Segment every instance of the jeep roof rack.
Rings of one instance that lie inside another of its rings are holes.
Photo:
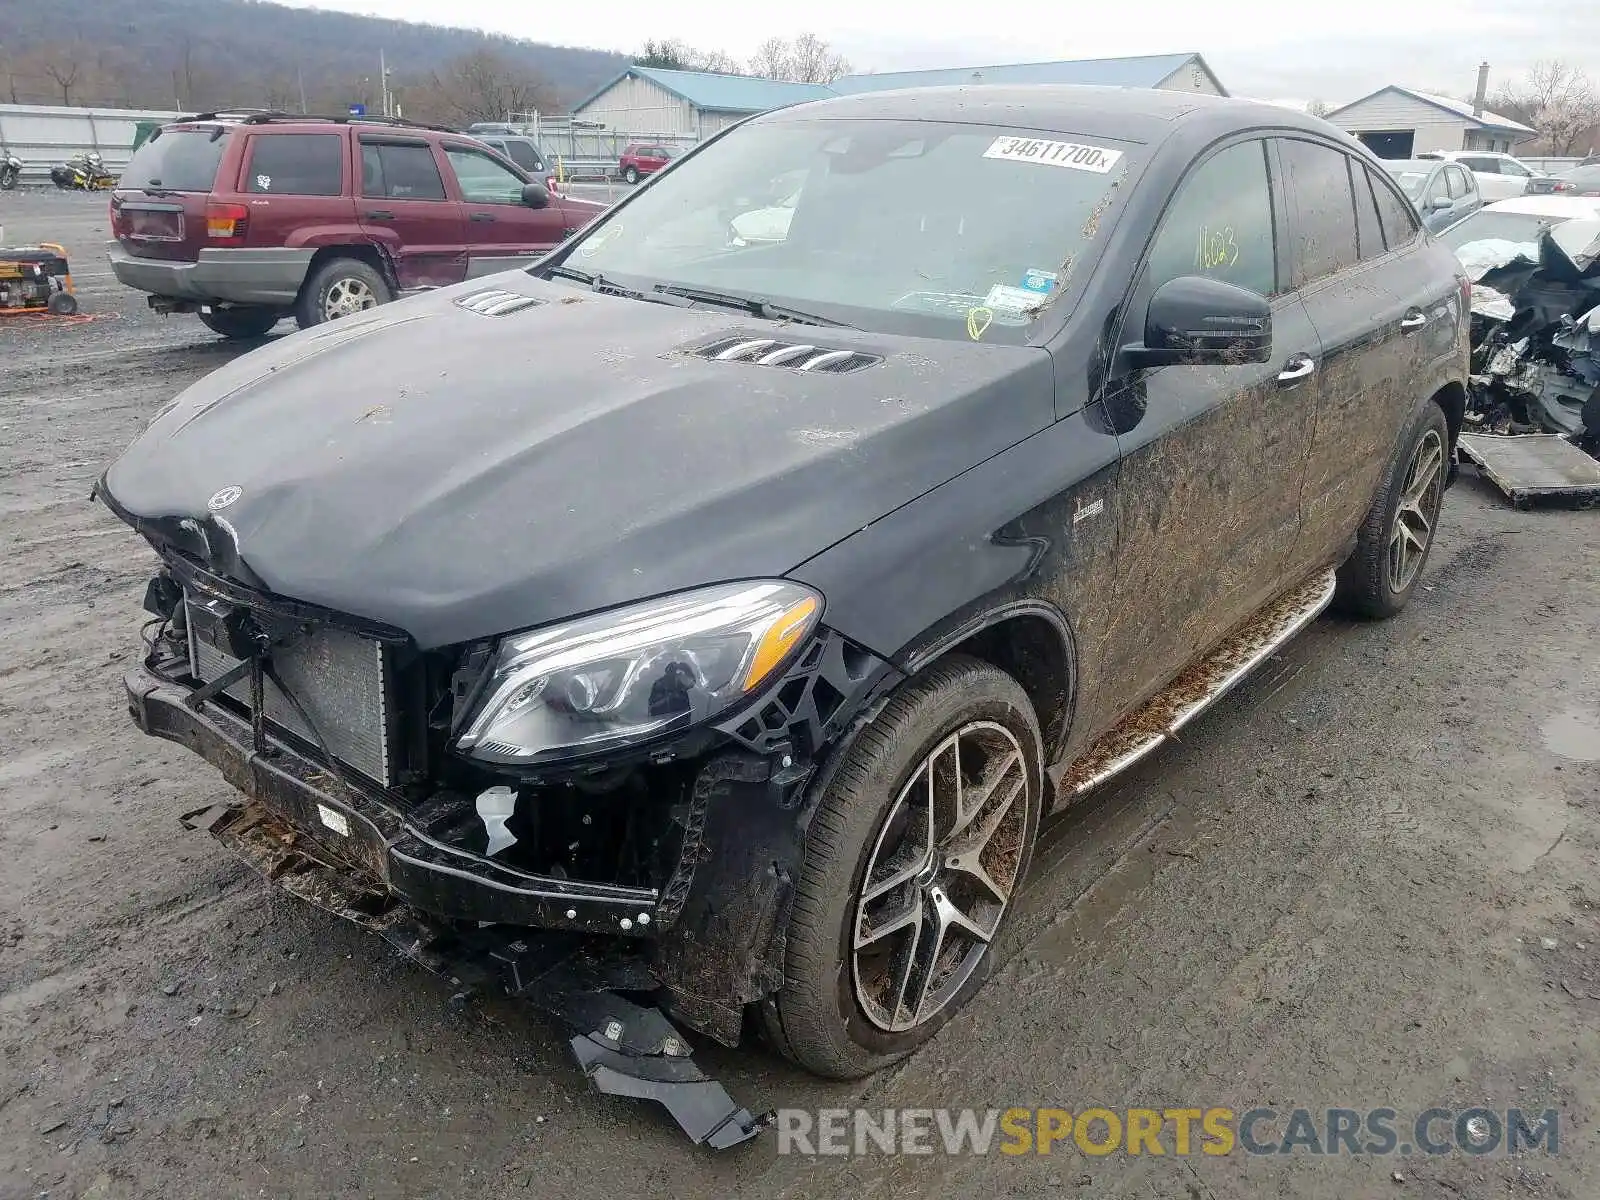
[[[199,113],[176,118],[176,123],[218,121],[232,121],[250,125],[295,122],[386,126],[425,129],[438,132],[453,133],[458,131],[446,126],[412,121],[397,117],[350,115],[300,114],[274,110],[240,109]]]

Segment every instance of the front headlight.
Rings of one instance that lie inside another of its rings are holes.
[[[726,712],[772,680],[791,661],[822,615],[821,596],[805,586],[784,581],[756,581],[717,586],[611,611],[503,639],[485,698],[456,747],[477,760],[510,765],[523,765],[574,757],[691,728]]]

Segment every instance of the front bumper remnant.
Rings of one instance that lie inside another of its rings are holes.
[[[576,935],[485,928],[457,930],[424,915],[376,888],[365,886],[358,875],[328,863],[296,828],[259,801],[216,804],[183,817],[184,825],[209,832],[267,878],[302,899],[377,934],[411,960],[453,981],[464,993],[502,991],[562,1020],[575,1031],[569,1044],[583,1072],[600,1092],[659,1102],[696,1144],[723,1150],[752,1139],[771,1123],[772,1113],[753,1115],[694,1063],[686,1040],[660,1010],[636,1004],[621,993],[650,991],[658,985],[640,959],[598,951]]]

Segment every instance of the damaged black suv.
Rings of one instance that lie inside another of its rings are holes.
[[[732,1045],[752,1015],[781,1053],[828,1077],[862,1076],[927,1040],[978,989],[1043,817],[1158,746],[1330,603],[1376,618],[1405,605],[1430,547],[1465,402],[1468,283],[1373,158],[1331,126],[1276,107],[1155,91],[978,87],[882,93],[803,105],[754,118],[710,140],[533,268],[455,286],[284,338],[219,370],[178,397],[102,478],[97,494],[159,553],[147,660],[126,681],[133,719],[213,762],[244,797],[190,816],[291,889],[395,937],[419,958],[483,946],[517,989],[573,1017],[579,1058],[602,1087],[661,1098],[694,1074],[677,1024]],[[755,1128],[747,1113],[698,1111],[685,1099],[673,1110],[696,1137],[724,1145]]]

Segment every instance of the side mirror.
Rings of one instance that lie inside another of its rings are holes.
[[[1452,202],[1448,196],[1437,196],[1430,199],[1427,203],[1427,208],[1431,211],[1437,211],[1450,208]]]
[[[1144,344],[1124,348],[1125,359],[1134,367],[1173,365],[1231,365],[1268,362],[1272,354],[1271,308],[1267,299],[1254,291],[1205,276],[1180,276],[1160,286],[1151,298],[1146,315]]]
[[[524,185],[521,194],[522,203],[530,208],[542,209],[548,206],[551,198],[549,190],[543,185],[537,182],[531,182]]]

